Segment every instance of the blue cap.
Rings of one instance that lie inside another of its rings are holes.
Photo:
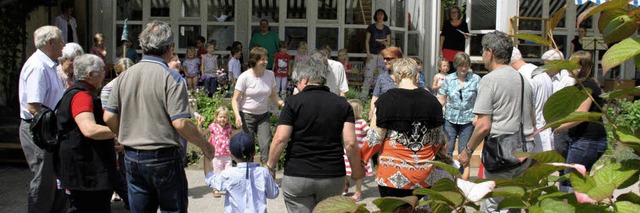
[[[244,132],[241,132],[231,137],[230,141],[229,150],[231,154],[235,157],[239,159],[246,159],[250,157],[255,151],[255,143],[252,136],[251,135]],[[252,159],[247,159],[250,160]]]

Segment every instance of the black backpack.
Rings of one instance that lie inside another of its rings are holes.
[[[42,108],[35,114],[29,127],[31,131],[32,135],[33,142],[40,148],[45,150],[49,152],[54,152],[59,145],[59,134],[57,121],[57,117],[55,111],[51,109],[46,106],[42,105]],[[60,103],[58,103],[55,107],[56,111]]]

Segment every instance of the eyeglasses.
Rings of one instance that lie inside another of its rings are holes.
[[[396,59],[395,57],[384,57],[384,59],[383,57],[384,61],[390,61]]]

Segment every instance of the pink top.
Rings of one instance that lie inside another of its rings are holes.
[[[209,143],[213,145],[215,149],[215,157],[224,156],[230,156],[229,150],[230,136],[232,132],[232,127],[228,124],[224,127],[222,127],[215,123],[211,123],[207,129],[212,133],[209,139]]]

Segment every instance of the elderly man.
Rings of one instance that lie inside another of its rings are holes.
[[[483,163],[485,167],[485,177],[495,179],[510,179],[522,175],[532,160],[527,159],[521,162],[509,154],[515,151],[523,151],[526,145],[527,149],[532,146],[532,141],[522,141],[521,133],[528,139],[534,131],[532,117],[533,103],[531,85],[524,80],[517,70],[509,66],[513,45],[507,34],[499,31],[495,31],[485,35],[482,40],[482,58],[486,67],[490,72],[481,79],[473,112],[477,117],[475,128],[464,152],[459,155],[459,162],[465,166],[469,163],[469,159],[475,149],[482,141],[486,137],[483,149]],[[499,160],[491,161],[490,157],[498,155],[489,151],[487,143],[491,143],[493,147],[499,146],[507,148],[503,159],[512,160],[510,164],[499,166]],[[483,211],[488,212],[497,211],[498,204],[502,199],[486,199],[483,206]],[[515,140],[507,140],[514,136]],[[503,143],[512,143],[506,145]]]
[[[36,146],[32,138],[32,134],[29,128],[31,122],[35,114],[43,107],[47,107],[53,109],[61,98],[64,92],[63,85],[56,73],[56,60],[62,56],[62,49],[64,45],[64,41],[60,30],[54,26],[44,26],[37,29],[34,33],[35,46],[37,50],[25,63],[21,71],[19,82],[19,90],[20,116],[22,120],[20,126],[20,139],[25,157],[34,176],[30,184],[28,206],[28,212],[66,212],[67,207],[66,196],[63,191],[56,188],[56,177],[54,173],[52,154]]]
[[[353,111],[345,99],[330,92],[328,87],[324,86],[326,79],[325,75],[330,75],[323,61],[311,56],[308,60],[296,64],[292,78],[300,92],[299,94],[289,97],[282,110],[276,132],[271,145],[267,167],[274,178],[280,155],[286,147],[287,151],[282,182],[285,203],[288,212],[311,212],[319,202],[329,197],[339,195],[344,191],[344,182],[346,173],[343,155],[343,146],[346,151],[352,171],[352,179],[357,180],[364,176],[364,168],[361,162],[360,150],[355,137],[355,124]]]
[[[539,129],[546,125],[546,121],[543,115],[543,109],[546,102],[553,93],[553,87],[551,78],[547,73],[537,72],[532,76],[535,69],[541,69],[531,63],[527,63],[523,60],[521,52],[517,48],[513,48],[511,59],[511,66],[523,75],[523,77],[531,84],[533,94],[535,110],[535,128]],[[551,129],[546,129],[534,136],[534,148],[531,153],[538,153],[540,152],[554,150],[554,145]]]
[[[259,29],[260,31],[253,34],[249,44],[250,50],[258,46],[262,47],[266,49],[268,53],[268,60],[267,69],[271,70],[273,66],[274,55],[278,50],[278,45],[280,41],[279,36],[275,33],[270,31],[269,22],[265,19],[260,20],[260,25]]]
[[[105,76],[104,63],[100,57],[92,54],[85,54],[74,58],[74,75],[77,80],[65,93],[61,100],[56,114],[61,131],[66,137],[60,137],[59,161],[60,165],[58,172],[62,187],[69,190],[75,207],[78,212],[110,212],[110,201],[114,186],[116,171],[116,164],[114,142],[115,134],[104,124],[102,106],[96,92],[97,88],[101,87]]]
[[[182,145],[179,140],[180,135],[202,149],[206,157],[210,159],[214,156],[214,149],[198,131],[191,118],[187,93],[187,86],[179,73],[173,71],[166,65],[173,55],[174,39],[171,27],[166,22],[154,21],[145,26],[139,37],[144,56],[140,62],[129,68],[127,72],[122,73],[114,85],[109,100],[105,109],[104,119],[112,131],[118,133],[119,142],[125,146],[125,157],[127,174],[129,202],[132,212],[141,212],[156,211],[159,205],[161,211],[182,212],[187,212],[187,182],[180,153]]]
[[[346,74],[344,67],[340,62],[333,60],[329,58],[331,51],[330,49],[320,49],[312,53],[312,57],[315,57],[322,60],[328,67],[329,72],[326,77],[326,86],[329,87],[330,91],[335,94],[340,96],[345,97],[345,93],[349,90]]]

